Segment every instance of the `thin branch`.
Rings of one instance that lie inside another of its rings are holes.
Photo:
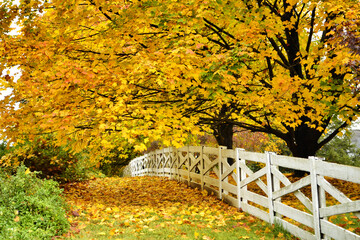
[[[315,6],[312,12],[311,21],[311,25],[309,34],[306,48],[306,52],[309,53],[312,40],[312,38],[314,30],[315,14],[316,10],[316,6]]]

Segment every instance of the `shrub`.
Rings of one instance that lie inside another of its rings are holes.
[[[351,141],[351,134],[350,132],[340,137],[338,136],[337,136],[331,140],[331,141],[322,148],[321,148],[317,154],[317,156],[322,157],[324,157],[327,161],[336,163],[341,164],[350,165],[360,167],[360,163],[359,159],[360,155],[360,149],[355,146]]]
[[[69,224],[65,214],[66,205],[60,194],[62,191],[58,186],[57,182],[50,180],[44,180],[37,178],[36,173],[31,171],[22,164],[17,170],[15,175],[10,176],[0,173],[0,239],[30,240],[37,239],[51,239],[52,236],[60,235],[66,232],[69,228]]]

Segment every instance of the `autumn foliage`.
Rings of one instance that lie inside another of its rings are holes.
[[[189,133],[196,135],[205,130],[213,132],[219,144],[231,147],[233,127],[238,126],[257,132],[270,133],[284,140],[294,156],[305,157],[313,154],[357,118],[359,112],[358,99],[358,78],[356,68],[359,56],[351,50],[351,44],[346,44],[348,32],[357,37],[359,2],[350,0],[322,1],[318,0],[206,1],[138,1],[124,2],[88,0],[21,1],[18,6],[11,0],[5,0],[0,5],[1,20],[0,63],[2,88],[13,88],[13,93],[1,101],[0,109],[1,113],[0,125],[7,139],[14,142],[21,141],[25,136],[30,139],[39,134],[54,134],[56,144],[61,145],[71,143],[73,151],[78,152],[85,148],[92,152],[93,160],[99,161],[113,148],[123,149],[130,145],[137,151],[144,151],[150,141],[157,140],[176,147],[186,142]],[[18,35],[9,35],[10,23],[16,19],[22,28]],[[18,80],[6,72],[7,68],[17,66],[22,74]],[[342,120],[332,131],[328,129],[335,118]]]

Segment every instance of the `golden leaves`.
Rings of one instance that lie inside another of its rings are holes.
[[[185,232],[183,236],[200,239],[214,239],[211,235],[205,234],[201,229],[213,229],[214,232],[230,231],[229,224],[241,220],[250,224],[238,224],[232,228],[245,227],[247,231],[251,231],[251,224],[257,224],[257,220],[220,201],[213,196],[205,194],[198,190],[189,188],[184,184],[158,177],[137,177],[135,178],[110,178],[96,179],[86,182],[70,183],[64,186],[64,193],[68,203],[72,206],[72,211],[69,215],[69,220],[76,229],[85,234],[89,229],[85,227],[93,223],[107,227],[108,231],[99,231],[106,236],[120,236],[127,231],[131,231],[136,234],[156,232],[160,229],[167,228],[181,229],[191,227],[196,229],[190,236]]]

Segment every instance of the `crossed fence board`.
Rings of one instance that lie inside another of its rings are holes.
[[[327,217],[347,213],[352,213],[360,219],[360,200],[352,201],[324,178],[329,177],[360,184],[360,168],[326,162],[312,156],[307,159],[276,155],[272,153],[260,153],[248,152],[241,149],[227,149],[223,147],[215,148],[203,146],[187,146],[179,149],[168,148],[149,153],[131,161],[124,171],[124,175],[133,176],[164,176],[186,183],[190,186],[211,192],[230,204],[271,224],[277,223],[294,235],[302,239],[349,239],[360,240],[360,236],[330,222]],[[280,171],[279,167],[298,170],[306,171],[310,174],[293,183]],[[304,206],[305,210],[301,210],[281,201],[285,197],[292,193],[300,203]],[[328,206],[326,201],[327,197],[326,192],[337,200],[340,204]],[[262,164],[262,168],[255,172],[248,167],[250,162]],[[311,188],[311,196],[306,196],[301,190],[307,186]],[[251,184],[256,185],[259,191],[250,191],[248,187]],[[301,228],[287,219],[300,223],[306,228]]]

